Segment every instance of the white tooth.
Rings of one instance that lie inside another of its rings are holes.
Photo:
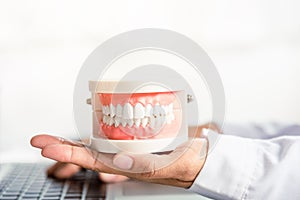
[[[113,118],[109,118],[108,124],[109,124],[110,127],[114,122],[114,119]]]
[[[157,110],[154,112],[158,112],[155,125],[156,127],[156,128],[160,129],[165,122],[165,114],[166,114],[164,109],[160,106],[156,106],[155,110]]]
[[[169,106],[169,111],[170,113],[173,112],[173,103],[169,104],[168,108]]]
[[[153,109],[153,115],[155,116],[159,116],[161,111],[161,107],[159,105],[155,105]]]
[[[167,113],[167,106],[163,105],[161,105],[161,107],[164,111],[164,113]]]
[[[168,115],[170,112],[169,106],[166,105],[164,108],[165,112],[165,115]]]
[[[136,119],[140,118],[144,118],[145,114],[145,109],[141,103],[137,103],[134,108],[134,118]]]
[[[102,109],[102,111],[104,115],[108,115],[109,114],[109,110],[108,106],[103,106]]]
[[[114,117],[116,113],[115,110],[116,112],[115,107],[113,104],[110,104],[110,116],[113,117]]]
[[[160,116],[165,116],[166,114],[166,110],[161,107],[160,108]]]
[[[138,127],[139,127],[141,123],[141,119],[135,119],[135,126]]]
[[[121,121],[119,117],[115,117],[115,125],[114,123],[115,127],[118,127],[120,123],[120,121]]]
[[[120,104],[117,104],[116,109],[116,116],[118,117],[122,117],[123,108],[122,107]]]
[[[164,115],[162,115],[160,119],[161,121],[161,126],[163,126],[166,122],[166,116]]]
[[[142,126],[145,128],[148,122],[148,117],[144,118],[142,120]]]
[[[162,117],[161,116],[157,116],[155,119],[155,127],[156,129],[160,129],[162,125]]]
[[[125,119],[133,119],[133,108],[131,104],[127,103],[124,105],[123,112],[123,116],[121,116]]]
[[[127,120],[123,119],[121,121],[122,126],[125,127],[126,127],[127,122],[125,121]]]
[[[171,115],[167,115],[166,118],[166,122],[167,124],[171,124],[172,118],[171,120]]]
[[[108,124],[109,117],[106,115],[104,115],[103,118],[103,123]]]
[[[128,126],[131,127],[132,127],[134,122],[133,123],[133,119],[129,119],[128,121],[127,119]]]
[[[170,115],[171,120],[174,120],[175,118],[175,117],[173,113],[171,114]]]
[[[152,115],[153,109],[151,105],[152,104],[147,104],[145,110],[145,116],[150,117]]]
[[[150,118],[150,126],[153,130],[155,127],[156,118],[152,115]]]

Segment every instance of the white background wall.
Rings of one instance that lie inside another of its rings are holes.
[[[80,66],[92,50],[108,38],[119,33],[133,29],[150,27],[170,29],[184,34],[200,44],[212,58],[220,73],[224,84],[227,101],[227,121],[244,122],[253,121],[257,122],[278,121],[300,122],[300,94],[299,90],[300,80],[300,1],[296,0],[212,0],[208,1],[192,0],[167,0],[163,0],[82,1],[40,1],[36,0],[26,1],[16,0],[6,1],[2,0],[0,4],[0,150],[22,147],[29,147],[28,143],[31,136],[40,132],[47,132],[70,137],[76,136],[72,115],[72,95],[74,82]]]

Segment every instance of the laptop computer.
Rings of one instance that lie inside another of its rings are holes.
[[[47,176],[45,171],[49,164],[41,163],[2,163],[0,166],[0,200],[24,199],[37,200],[41,199],[46,200],[73,199],[84,199],[88,200],[97,199],[106,199],[111,200],[115,199],[119,200],[132,199],[173,199],[183,199],[187,200],[191,199],[202,200],[207,198],[201,196],[187,191],[183,189],[169,186],[147,183],[131,180],[119,183],[111,184],[106,184],[100,181],[97,173],[89,170],[82,170],[69,179],[63,180],[58,180]]]

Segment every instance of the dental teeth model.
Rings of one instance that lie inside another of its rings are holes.
[[[98,120],[100,126],[99,131],[99,135],[104,136],[110,139],[122,139],[120,140],[129,139],[133,140],[136,139],[155,138],[159,137],[161,138],[167,136],[171,133],[177,132],[180,125],[180,106],[174,92],[155,92],[150,93],[136,93],[128,95],[125,95],[121,93],[98,93],[97,99],[98,97],[101,104],[100,108],[103,114],[99,115]],[[170,133],[165,132],[170,130]]]
[[[105,152],[116,152],[120,151],[115,147],[125,148],[126,150],[144,152],[158,152],[157,148],[168,150],[172,150],[180,143],[187,139],[187,129],[184,116],[183,116],[186,98],[184,91],[162,91],[156,89],[150,92],[142,90],[132,93],[127,93],[126,87],[122,90],[113,90],[117,82],[90,82],[90,90],[92,94],[93,120],[93,129],[92,144],[97,150]],[[126,86],[128,83],[121,83]],[[108,142],[113,145],[108,145]]]

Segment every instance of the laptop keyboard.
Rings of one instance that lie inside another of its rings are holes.
[[[58,180],[47,177],[45,173],[47,166],[39,164],[25,164],[13,164],[9,172],[5,174],[0,183],[0,199],[3,200],[19,199],[36,200],[41,200],[78,199],[94,200],[95,199],[105,199],[105,193],[106,188],[104,183],[101,183],[98,178],[98,173],[87,170],[83,170],[79,172],[70,179],[62,180]],[[0,170],[2,170],[4,165],[0,165]]]

